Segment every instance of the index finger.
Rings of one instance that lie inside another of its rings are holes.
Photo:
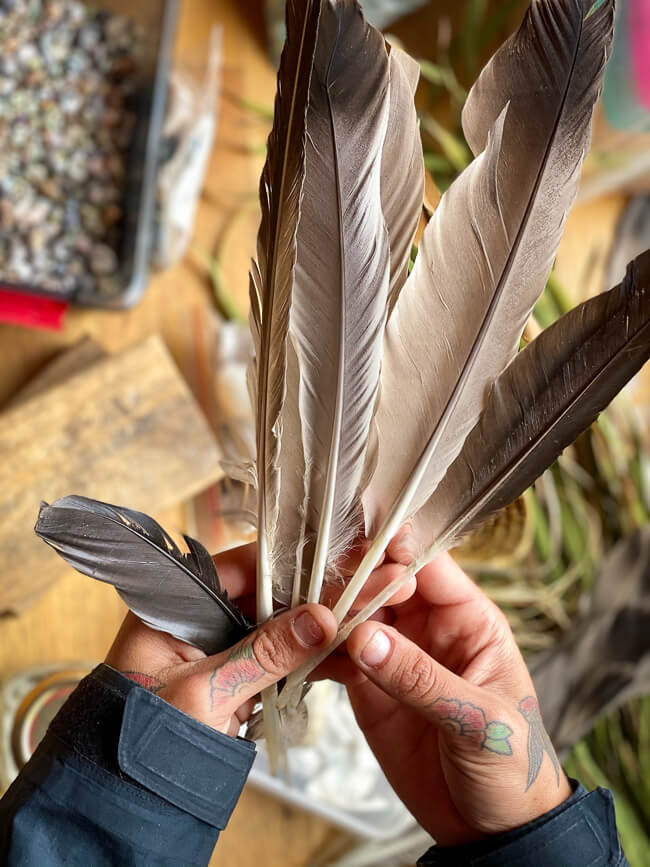
[[[488,599],[479,587],[455,561],[449,553],[443,553],[420,570],[417,574],[418,593],[429,603],[433,606],[453,606]]]
[[[254,542],[221,552],[212,557],[220,580],[224,588],[234,600],[255,592],[256,574],[256,543]]]

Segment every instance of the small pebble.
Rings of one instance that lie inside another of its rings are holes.
[[[42,228],[34,228],[29,235],[29,248],[34,256],[45,247],[47,240],[47,235]]]
[[[118,204],[111,203],[104,208],[102,214],[105,225],[112,226],[121,222],[123,214],[122,209]]]
[[[90,266],[93,273],[98,276],[107,276],[115,272],[118,267],[118,261],[115,252],[108,246],[104,244],[97,244],[93,247],[90,259]]]
[[[81,220],[83,226],[90,234],[102,236],[104,225],[101,210],[96,206],[84,201],[80,207]]]

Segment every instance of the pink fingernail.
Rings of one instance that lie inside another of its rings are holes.
[[[324,640],[324,631],[309,612],[304,612],[297,617],[293,624],[293,629],[299,641],[306,647],[313,647],[319,645]]]
[[[361,661],[370,668],[376,668],[385,662],[389,655],[392,647],[392,642],[386,633],[381,630],[376,630],[372,637],[362,650],[361,655]]]

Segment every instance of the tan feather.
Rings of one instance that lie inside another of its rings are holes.
[[[258,500],[257,593],[257,621],[264,621],[273,615],[272,583],[273,561],[281,534],[277,528],[282,518],[278,510],[280,486],[279,460],[281,433],[281,415],[286,393],[287,342],[300,202],[304,177],[305,149],[305,122],[310,80],[318,30],[320,3],[315,0],[290,0],[287,4],[287,39],[280,66],[273,127],[267,144],[267,158],[260,184],[262,215],[257,246],[257,263],[251,271],[251,327],[256,349],[256,423]],[[275,706],[276,687],[264,691],[262,697],[270,759],[274,768],[283,755],[279,719]]]

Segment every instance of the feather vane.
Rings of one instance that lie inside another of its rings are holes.
[[[425,231],[415,268],[399,299],[388,327],[381,398],[377,420],[381,444],[377,469],[364,499],[368,522],[374,530],[412,475],[422,476],[410,503],[412,514],[429,498],[481,412],[487,388],[515,355],[526,322],[549,274],[567,214],[575,198],[580,167],[590,141],[590,122],[611,40],[613,4],[607,1],[589,15],[593,0],[534,0],[520,29],[493,57],[470,92],[462,117],[465,134],[482,164],[472,164],[446,194]],[[434,325],[434,332],[427,338],[422,332]]]
[[[50,505],[42,503],[35,532],[77,570],[91,577],[114,585],[130,609],[152,628],[167,632],[211,655],[232,646],[253,628],[245,617],[231,601],[221,585],[211,556],[197,541],[184,536],[189,552],[184,554],[159,524],[143,513],[78,496],[68,496]]]
[[[355,0],[344,0],[323,6],[317,51],[312,75],[307,119],[306,176],[297,240],[297,254],[290,320],[290,332],[299,371],[298,405],[292,416],[300,419],[305,471],[305,517],[307,529],[316,536],[309,599],[317,602],[327,567],[333,565],[353,539],[359,522],[359,488],[364,467],[368,434],[378,387],[389,280],[389,241],[381,209],[381,160],[388,119],[389,60],[381,35],[366,23]],[[295,443],[288,440],[286,447],[291,461]],[[285,508],[296,510],[296,499]],[[293,549],[294,539],[284,539]]]

